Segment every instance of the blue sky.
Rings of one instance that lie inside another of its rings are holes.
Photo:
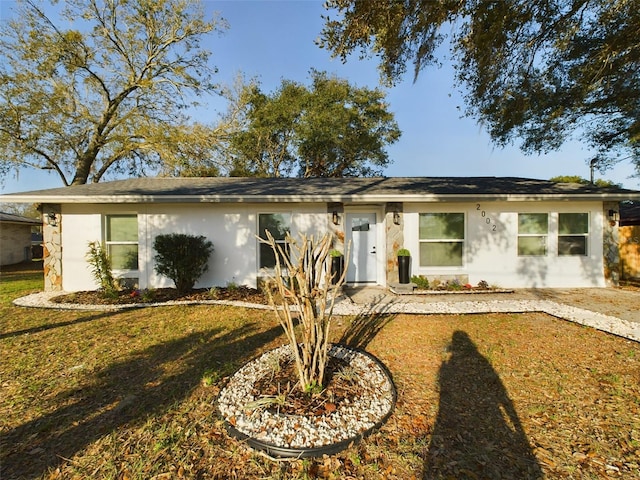
[[[524,155],[516,145],[504,149],[494,146],[485,130],[474,119],[462,118],[463,101],[453,84],[453,72],[445,61],[443,67],[424,70],[416,82],[410,73],[397,87],[385,89],[390,107],[403,133],[399,141],[387,149],[392,162],[383,174],[387,176],[513,176],[546,179],[559,175],[578,175],[589,179],[589,169],[585,161],[593,154],[575,142],[565,145],[562,150],[544,155]],[[230,83],[240,71],[248,78],[257,77],[264,92],[273,92],[284,78],[308,84],[310,68],[337,75],[360,87],[379,87],[376,61],[353,57],[345,64],[314,44],[323,26],[321,15],[326,14],[321,0],[252,0],[218,1],[204,1],[208,13],[217,12],[230,23],[225,34],[209,36],[205,44],[213,53],[211,62],[220,70],[216,78],[219,83]],[[63,186],[55,174],[30,170],[5,178],[0,192],[7,193]],[[640,178],[627,178],[634,173],[628,161],[602,174],[596,171],[596,178],[605,178],[622,184],[626,188],[640,189]],[[213,122],[227,107],[222,99],[213,97],[206,100],[207,105],[196,113],[199,121]],[[0,13],[5,18],[13,2],[1,0]]]

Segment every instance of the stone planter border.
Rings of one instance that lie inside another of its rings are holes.
[[[218,409],[225,422],[226,428],[231,437],[244,442],[254,449],[273,457],[286,458],[301,458],[320,457],[324,455],[333,455],[357,443],[375,431],[381,428],[394,411],[397,398],[397,392],[391,374],[384,364],[373,355],[365,351],[341,344],[332,344],[329,355],[336,349],[340,352],[347,350],[354,355],[351,359],[362,356],[373,363],[379,374],[383,376],[390,390],[391,400],[389,409],[375,421],[373,425],[359,431],[355,435],[319,446],[299,447],[289,447],[276,444],[256,438],[256,436],[245,433],[231,423],[220,407],[220,399],[235,376],[241,373],[244,367],[237,371],[222,390],[218,399]],[[262,361],[264,354],[247,363],[245,366]],[[332,355],[344,360],[351,361],[340,355]],[[283,419],[289,416],[281,415]],[[278,350],[274,348],[271,352]]]

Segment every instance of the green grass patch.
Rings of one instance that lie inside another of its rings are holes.
[[[44,282],[43,277],[42,262],[31,262],[31,263],[6,266],[0,267],[0,304],[5,305],[10,304],[17,297],[33,292],[42,291]]]
[[[398,405],[390,420],[380,431],[342,453],[324,458],[275,462],[246,448],[244,444],[229,437],[215,407],[216,398],[229,375],[251,358],[286,341],[271,311],[211,305],[148,308],[117,312],[86,312],[19,308],[10,304],[14,298],[42,289],[42,272],[2,272],[0,279],[0,384],[1,478],[58,479],[240,478],[245,479],[350,478],[393,479],[424,478],[490,478],[499,468],[503,478],[602,478],[614,472],[621,478],[639,477],[638,446],[640,442],[639,344],[542,315],[394,316],[383,322],[371,318],[376,334],[357,339],[388,366],[398,387]],[[362,334],[363,319],[336,318],[335,339],[356,326]]]

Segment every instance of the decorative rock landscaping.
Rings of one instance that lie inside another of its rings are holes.
[[[540,312],[634,340],[640,342],[640,316],[632,321],[554,301],[544,300],[507,299],[503,300],[480,300],[485,297],[481,295],[474,296],[475,301],[433,301],[426,303],[415,301],[399,301],[398,298],[416,298],[422,295],[409,295],[384,297],[377,295],[365,303],[354,303],[348,296],[335,303],[333,315],[357,315],[366,312],[370,314],[376,313],[437,314],[517,313]],[[62,304],[51,302],[51,298],[66,293],[59,291],[55,292],[39,292],[14,300],[16,306],[44,308],[87,310],[119,310],[127,308],[148,307],[159,307],[164,305],[209,304],[232,305],[251,308],[271,309],[271,306],[245,302],[214,300],[206,301],[172,302],[148,304],[111,305]],[[637,305],[626,305],[630,310],[637,311]],[[457,299],[465,298],[464,295],[455,295]]]
[[[309,457],[335,453],[349,446],[381,426],[392,413],[396,399],[396,392],[390,375],[381,363],[370,354],[341,345],[333,345],[329,351],[329,355],[346,361],[356,375],[359,395],[351,401],[342,402],[330,413],[319,415],[289,415],[280,413],[271,409],[255,407],[261,400],[252,394],[253,386],[261,377],[269,375],[274,363],[291,356],[290,346],[286,345],[266,353],[243,367],[234,374],[219,395],[218,408],[228,424],[228,431],[238,439],[245,440],[252,447],[263,451],[272,456],[287,457]]]

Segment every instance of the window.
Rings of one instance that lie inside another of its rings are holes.
[[[463,265],[464,230],[464,213],[425,213],[419,215],[419,233],[420,267],[455,267]]]
[[[105,235],[107,251],[112,263],[113,270],[138,270],[138,230],[137,215],[108,215],[105,219],[106,234]]]
[[[587,240],[589,233],[589,217],[588,213],[560,213],[558,220],[558,255],[565,256],[572,255],[587,256]]]
[[[282,247],[283,251],[288,255],[288,246],[286,242],[286,235],[290,232],[291,214],[278,214],[270,213],[268,214],[259,214],[258,225],[259,236],[266,239],[265,231],[269,231],[278,245]],[[259,268],[274,268],[276,263],[275,253],[270,245],[259,242]]]
[[[520,213],[518,216],[518,256],[543,256],[547,254],[548,218],[548,213]]]
[[[370,231],[370,225],[369,221],[370,221],[369,217],[365,217],[363,218],[353,218],[352,221],[352,231]]]

